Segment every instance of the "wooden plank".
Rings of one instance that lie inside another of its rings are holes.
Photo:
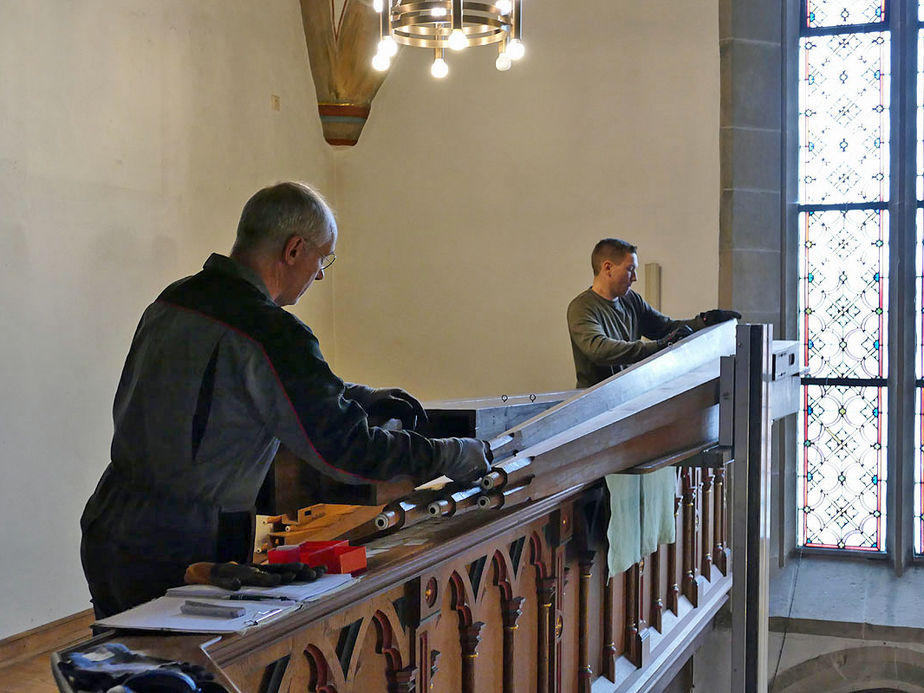
[[[706,367],[714,371],[714,377],[719,378],[721,356],[734,354],[734,320],[699,331],[691,337],[667,348],[596,385],[507,431],[492,444],[497,459],[525,450],[552,437],[582,426],[588,419],[613,410],[660,387],[674,383],[678,378],[691,371]]]
[[[90,628],[95,619],[91,608],[7,638],[0,641],[0,668],[12,665],[40,654],[65,647],[77,642],[89,639],[91,635]]]

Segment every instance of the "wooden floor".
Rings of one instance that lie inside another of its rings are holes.
[[[8,666],[0,665],[0,693],[57,693],[58,689],[51,674],[50,651]]]

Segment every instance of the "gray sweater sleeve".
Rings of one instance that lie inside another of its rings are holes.
[[[698,316],[690,319],[682,320],[675,320],[657,311],[640,296],[634,293],[633,297],[637,303],[636,310],[638,314],[640,333],[650,339],[659,339],[666,336],[675,329],[683,325],[689,326],[694,332],[704,328],[706,323]]]
[[[657,343],[630,339],[630,335],[619,329],[617,325],[609,325],[609,336],[603,322],[603,318],[594,306],[585,301],[575,300],[568,306],[567,319],[572,343],[588,361],[597,366],[614,366],[635,363],[658,351]]]

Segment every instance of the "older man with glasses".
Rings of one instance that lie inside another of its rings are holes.
[[[480,440],[464,438],[429,439],[412,431],[424,411],[417,399],[397,387],[380,389],[342,382],[330,369],[310,328],[281,306],[293,305],[334,261],[338,229],[332,212],[321,196],[305,184],[288,182],[260,190],[245,204],[230,257],[211,254],[200,273],[171,284],[145,311],[133,339],[115,398],[111,461],[83,513],[81,556],[97,615],[110,615],[163,594],[167,588],[181,584],[187,566],[197,562],[248,561],[253,545],[253,507],[261,483],[281,441],[309,465],[337,480],[355,484],[404,476],[423,481],[444,474],[458,481],[475,480],[488,469],[489,448]],[[402,419],[404,430],[392,431],[371,425],[369,417]]]

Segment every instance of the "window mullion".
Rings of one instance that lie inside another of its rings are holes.
[[[891,125],[892,139],[890,169],[891,176],[889,209],[890,237],[889,272],[892,279],[890,285],[889,364],[889,439],[887,460],[889,481],[886,496],[888,523],[886,541],[896,573],[901,576],[912,556],[914,523],[913,512],[914,441],[915,411],[914,404],[916,331],[906,327],[915,323],[916,162],[917,0],[893,0],[890,19],[892,36]]]

